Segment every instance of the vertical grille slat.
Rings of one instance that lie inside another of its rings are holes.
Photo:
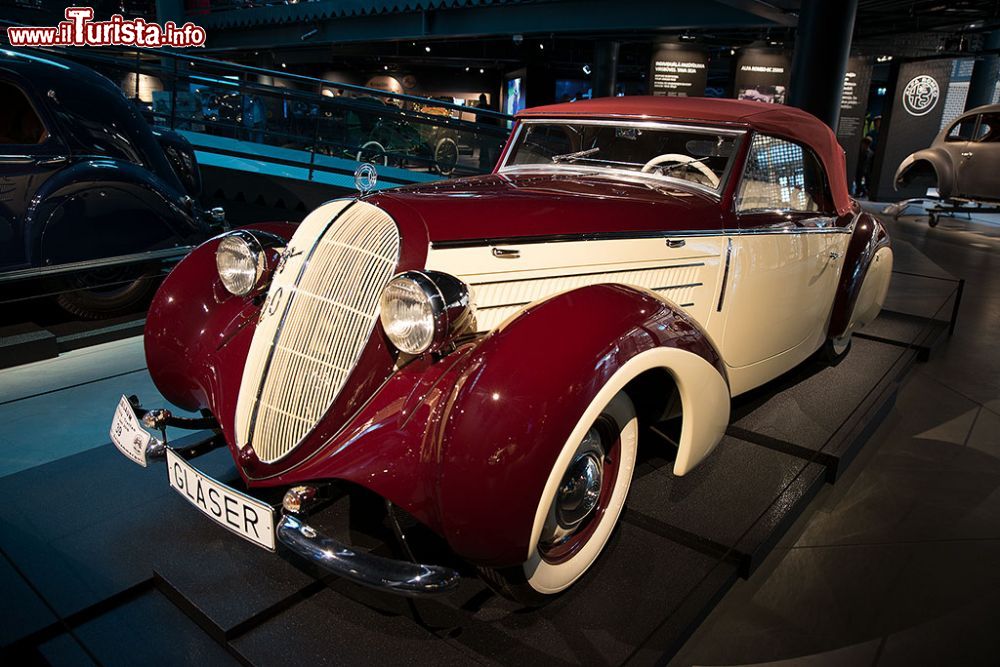
[[[380,291],[394,274],[399,260],[399,232],[391,218],[375,206],[360,203],[344,208],[337,219],[306,244],[310,251],[297,280],[286,281],[281,286],[288,294],[280,325],[263,331],[259,328],[252,345],[270,356],[266,363],[256,362],[249,376],[245,374],[240,399],[249,409],[238,410],[243,422],[237,425],[240,445],[249,444],[263,463],[275,462],[292,451],[315,426],[343,389],[377,322]],[[303,247],[297,233],[291,243]],[[258,341],[257,334],[271,338]]]

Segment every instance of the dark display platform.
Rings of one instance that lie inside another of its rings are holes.
[[[891,406],[898,383],[920,354],[919,344],[937,324],[889,315],[871,338],[855,338],[851,353],[835,368],[811,362],[735,401],[729,432],[707,462],[681,479],[672,474],[672,444],[651,433],[644,440],[627,507],[606,551],[584,579],[544,609],[526,610],[493,594],[465,565],[460,589],[440,598],[407,600],[370,591],[325,574],[292,557],[279,557],[254,547],[204,518],[168,487],[163,465],[141,470],[108,445],[0,479],[0,574],[5,592],[3,634],[6,658],[41,659],[57,664],[116,663],[238,662],[243,664],[376,662],[391,664],[460,663],[649,664],[669,659],[739,576],[749,577],[825,482],[832,484]],[[379,517],[362,519],[370,499],[353,494],[341,496],[316,521],[357,545],[398,557],[397,546]],[[196,466],[223,481],[236,476],[225,449],[197,457]],[[412,540],[418,560],[448,562],[450,555],[417,531]]]

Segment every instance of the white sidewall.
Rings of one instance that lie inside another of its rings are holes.
[[[598,403],[597,415],[588,420],[589,409],[573,433],[578,433],[582,424],[584,436],[600,414],[606,413],[613,417],[620,427],[620,461],[614,488],[606,510],[586,544],[568,560],[555,564],[544,561],[538,551],[536,538],[528,560],[523,566],[526,580],[533,589],[544,594],[555,594],[565,589],[582,576],[598,557],[606,544],[617,522],[629,490],[636,460],[638,433],[638,422],[632,402],[624,392],[619,392],[607,403]],[[578,438],[569,438],[551,473],[539,506],[544,521],[555,498],[556,492],[582,439],[583,435]]]

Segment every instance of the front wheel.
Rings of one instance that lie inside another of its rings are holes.
[[[580,578],[596,560],[604,548],[623,509],[631,481],[637,454],[638,426],[634,405],[625,392],[619,392],[602,410],[580,440],[566,442],[541,496],[536,521],[542,524],[539,538],[526,562],[521,565],[502,569],[480,568],[480,575],[501,595],[529,606],[545,604]],[[574,431],[579,432],[580,423]]]

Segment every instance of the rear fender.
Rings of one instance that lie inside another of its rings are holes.
[[[892,268],[891,240],[885,228],[877,218],[866,213],[860,213],[845,255],[844,266],[834,301],[828,332],[830,338],[840,338],[863,326],[876,317],[886,295]]]
[[[675,473],[682,476],[697,464],[717,445],[728,422],[730,397],[722,361],[706,334],[683,312],[653,294],[621,285],[601,284],[566,292],[529,308],[497,329],[472,353],[450,395],[440,436],[441,463],[438,484],[438,511],[445,537],[456,552],[474,562],[499,566],[520,563],[527,558],[540,533],[539,504],[550,475],[567,442],[581,438],[608,400],[647,370],[664,368],[674,380],[681,398],[683,420]]]
[[[937,148],[928,148],[914,153],[905,158],[898,168],[893,181],[895,190],[912,186],[916,187],[937,188],[939,195],[945,199],[950,197],[953,189],[954,175],[951,160],[947,153]]]

